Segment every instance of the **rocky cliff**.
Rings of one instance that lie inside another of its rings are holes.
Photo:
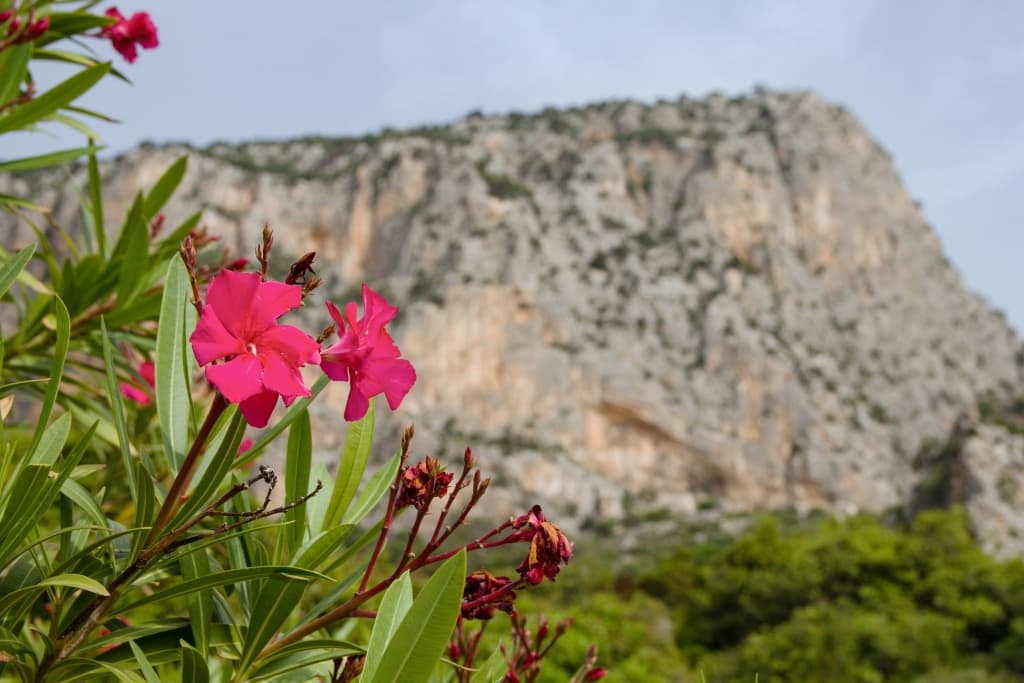
[[[207,147],[147,146],[104,165],[109,215],[117,215],[180,154],[191,153],[189,171],[167,214],[174,220],[203,208],[207,225],[242,253],[250,251],[264,222],[274,227],[280,249],[295,255],[314,248],[333,294],[350,296],[364,278],[404,307],[395,336],[421,377],[397,419],[416,423],[420,448],[456,453],[470,443],[501,486],[501,513],[535,500],[580,520],[730,513],[781,507],[876,511],[906,504],[935,469],[923,465],[922,446],[945,439],[959,418],[976,416],[979,401],[1021,393],[1024,365],[1021,343],[1002,317],[966,289],[903,186],[890,158],[847,111],[807,93],[756,93],[751,96],[642,104],[615,102],[533,115],[470,116],[449,126],[395,132],[359,139],[309,139]],[[1024,449],[1002,428],[986,440],[1003,446],[965,451],[993,483],[963,496],[986,501],[1016,486],[1024,473]],[[53,206],[57,224],[74,225],[76,197],[45,176],[3,180]],[[324,458],[333,457],[343,432],[338,409],[318,413]],[[1001,543],[1024,528],[1024,520],[1011,512],[1007,527],[978,526]],[[7,226],[12,243],[31,237]],[[335,409],[345,398],[340,386],[331,396]]]

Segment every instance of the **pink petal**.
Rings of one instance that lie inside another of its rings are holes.
[[[274,325],[258,335],[253,341],[257,349],[262,350],[268,348],[273,350],[286,359],[292,365],[296,367],[309,363],[319,363],[319,346],[315,339],[294,326],[286,325]]]
[[[112,45],[117,52],[129,63],[134,63],[137,58],[137,50],[134,43],[131,39],[125,39],[117,38],[115,34],[112,34]]]
[[[369,402],[367,398],[359,389],[354,382],[352,382],[344,413],[344,419],[347,421],[355,421],[364,417],[369,407]]]
[[[349,369],[351,368],[350,364],[341,360],[330,360],[325,352],[321,357],[320,365],[322,370],[330,379],[338,381],[347,381]]]
[[[196,327],[190,338],[194,353],[198,362],[202,366],[219,359],[245,352],[245,344],[225,327],[213,307],[207,306],[203,310]]]
[[[226,329],[240,339],[247,340],[252,330],[253,306],[262,277],[255,273],[241,273],[224,269],[211,282],[208,289],[204,314],[207,308],[212,308]]]
[[[237,356],[227,363],[206,366],[206,377],[224,396],[229,402],[238,403],[255,395],[264,390],[262,379],[262,368],[256,357],[246,353]]]
[[[249,425],[257,428],[261,428],[266,426],[277,402],[278,394],[272,391],[263,391],[239,403],[239,408]]]
[[[416,376],[414,366],[406,359],[378,359],[370,358],[363,364],[362,373],[367,377],[372,377],[381,387],[391,409],[396,410],[415,382]]]
[[[159,45],[156,27],[147,12],[135,12],[128,20],[129,30],[131,37],[144,48],[149,49],[153,49]]]
[[[289,285],[274,281],[259,282],[253,301],[252,310],[253,316],[258,319],[262,326],[268,326],[285,313],[301,305],[301,296],[302,288],[297,285]]]
[[[147,405],[150,401],[150,397],[145,391],[133,384],[126,382],[121,382],[119,386],[122,394],[127,398],[142,406]]]
[[[155,367],[153,363],[149,361],[145,361],[139,366],[139,371],[144,380],[152,387],[155,387]]]
[[[363,283],[362,292],[364,313],[362,321],[364,328],[374,333],[393,319],[399,310],[390,305],[384,297]]]
[[[330,316],[336,325],[339,336],[346,330],[346,324],[343,316],[336,306],[331,301],[326,301],[325,303]]]
[[[263,384],[265,388],[285,396],[310,396],[311,392],[302,381],[302,377],[297,368],[280,355],[272,350],[260,353],[260,359],[263,369]]]

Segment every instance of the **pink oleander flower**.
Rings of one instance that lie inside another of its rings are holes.
[[[277,324],[277,318],[300,305],[302,288],[273,281],[263,281],[259,274],[224,270],[211,281],[199,321],[190,339],[197,360],[205,369],[206,377],[229,402],[238,404],[248,423],[255,427],[265,427],[280,395],[287,406],[298,396],[310,396],[311,392],[304,383],[299,369],[306,364],[314,364],[320,361],[319,346],[313,338],[293,326]]]
[[[143,361],[139,367],[139,373],[148,386],[151,391],[147,391],[143,386],[136,382],[121,382],[119,386],[122,394],[127,398],[142,406],[148,405],[151,401],[151,392],[155,387],[155,368],[153,363],[148,361]]]
[[[409,361],[399,358],[401,353],[384,327],[399,311],[364,283],[362,287],[363,317],[357,320],[357,303],[347,303],[344,318],[334,304],[328,301],[327,308],[338,329],[339,341],[322,352],[320,363],[323,370],[331,379],[350,382],[350,390],[344,414],[346,421],[359,420],[367,413],[370,397],[383,393],[391,409],[396,410],[416,380],[415,370]]]
[[[251,449],[254,444],[254,440],[249,437],[245,437],[240,443],[238,449],[238,455],[240,455]]]
[[[136,44],[145,49],[152,49],[158,47],[159,43],[157,30],[148,13],[144,12],[137,12],[127,19],[120,13],[116,7],[112,7],[105,12],[106,16],[116,19],[117,23],[102,29],[99,34],[110,39],[115,50],[130,63],[136,62],[137,56]]]

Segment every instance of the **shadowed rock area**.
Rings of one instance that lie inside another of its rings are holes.
[[[947,439],[959,420],[977,421],[979,400],[1005,401],[1023,392],[1024,360],[1021,343],[1002,316],[967,290],[904,188],[889,156],[847,111],[806,92],[761,92],[749,96],[641,104],[614,102],[532,115],[470,116],[447,126],[394,132],[358,139],[307,139],[207,147],[148,146],[105,164],[107,216],[116,216],[179,155],[190,152],[189,172],[166,212],[171,224],[202,208],[207,226],[236,251],[249,253],[264,222],[274,227],[281,261],[315,248],[319,270],[335,299],[351,299],[364,279],[403,307],[394,335],[420,377],[397,419],[384,419],[387,433],[410,421],[417,425],[417,454],[439,451],[455,461],[468,444],[495,478],[494,513],[512,513],[535,500],[582,525],[604,519],[636,520],[781,508],[879,511],[911,504],[935,469],[921,453]],[[956,456],[973,485],[961,487],[955,500],[968,504],[990,549],[1021,547],[1024,443],[1008,426],[985,425]],[[61,188],[67,174],[0,179],[0,185],[53,206],[56,225],[75,227],[76,194]],[[315,416],[322,459],[336,459],[343,434],[344,386],[335,386]],[[4,222],[5,244],[33,240],[30,230]],[[317,298],[306,314],[313,334],[329,321]]]

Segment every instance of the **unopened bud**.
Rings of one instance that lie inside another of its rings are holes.
[[[318,344],[322,344],[335,333],[336,329],[335,325],[333,323],[324,328],[324,329],[318,336],[316,340]]]
[[[464,453],[464,465],[467,470],[475,466],[476,460],[472,452],[471,448],[467,447]]]
[[[409,425],[403,434],[401,441],[401,447],[403,452],[407,452],[408,450],[414,435],[414,425]]]
[[[50,23],[50,19],[48,16],[29,24],[19,39],[20,42],[26,42],[34,40],[44,34],[48,28]]]

